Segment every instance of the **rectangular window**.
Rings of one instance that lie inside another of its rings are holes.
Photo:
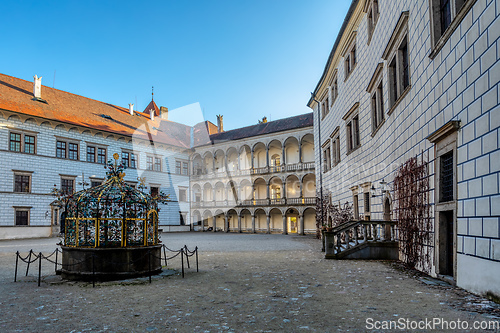
[[[10,143],[9,147],[10,151],[19,152],[21,152],[21,134],[17,133],[10,133]]]
[[[153,170],[153,157],[151,156],[147,156],[146,159],[146,169],[149,170]]]
[[[187,202],[187,191],[188,190],[184,189],[179,188],[179,202]]]
[[[389,88],[389,99],[391,107],[395,105],[398,100],[409,86],[410,84],[410,73],[408,52],[408,48],[407,35],[402,40],[398,48],[389,64],[388,70]]]
[[[150,195],[153,197],[157,197],[159,193],[159,187],[151,186],[150,189]]]
[[[443,154],[440,158],[441,165],[440,166],[440,190],[441,198],[440,202],[444,202],[453,201],[454,199],[453,189],[454,185],[453,172],[453,151]]]
[[[329,113],[329,102],[328,95],[326,92],[322,99],[321,105],[321,109],[322,119]]]
[[[161,170],[161,158],[157,157],[155,157],[155,159],[154,170],[160,172]]]
[[[176,161],[176,174],[181,174],[181,161]]]
[[[74,179],[62,178],[61,181],[61,190],[64,195],[68,195],[73,193],[74,191]]]
[[[188,162],[183,162],[182,165],[183,169],[182,167],[182,174],[184,175],[188,175],[188,170],[189,170],[188,166]]]
[[[98,152],[97,159],[97,163],[101,164],[105,164],[106,162],[106,149],[104,148],[98,148],[97,151]]]
[[[93,164],[96,160],[96,151],[95,147],[89,146],[87,146],[87,162],[92,162]]]
[[[29,193],[30,191],[30,178],[32,178],[28,175],[15,175],[14,178],[15,179],[14,192],[20,192]]]
[[[331,101],[332,106],[338,95],[338,80],[336,76],[335,77],[332,83],[331,90],[331,91],[332,96]]]
[[[337,136],[336,137],[332,139],[332,164],[334,165],[336,165],[341,162],[340,157],[340,138],[341,137]]]
[[[370,43],[376,24],[378,21],[379,13],[378,0],[373,0],[368,2],[367,14],[367,18],[368,40],[368,44]]]
[[[346,137],[347,147],[347,153],[349,153],[356,149],[360,146],[359,120],[359,116],[357,114],[351,118],[346,124],[346,131],[347,139]]]
[[[66,142],[61,141],[57,141],[56,146],[56,157],[61,158],[66,158]]]
[[[24,137],[24,152],[27,153],[31,154],[35,154],[35,146],[36,148],[35,140],[35,136],[25,134]]]
[[[91,187],[95,187],[101,185],[102,183],[101,181],[93,180],[91,180]]]
[[[328,172],[331,168],[331,149],[329,143],[323,150],[323,160],[324,164],[323,168],[324,172]]]
[[[384,114],[383,93],[383,89],[381,80],[378,86],[372,94],[371,100],[372,122],[372,134],[377,130],[384,120]]]
[[[15,225],[18,226],[25,226],[29,225],[29,210],[27,209],[16,209],[15,212]]]
[[[132,153],[130,153],[130,167],[133,168],[137,168],[137,161],[136,154]]]
[[[349,50],[347,52],[344,57],[345,79],[347,79],[353,70],[357,62],[356,42],[355,39],[352,45],[351,45]]]
[[[370,211],[370,192],[364,192],[364,211],[365,213],[369,213]]]
[[[74,160],[78,160],[78,144],[73,143],[69,143],[68,146],[68,158]]]
[[[127,167],[132,168],[136,168],[137,166],[136,156],[134,153],[130,152],[122,152],[122,163]]]
[[[15,133],[11,132],[9,136],[9,150],[15,152],[22,152],[32,154],[36,154],[36,139],[35,135],[31,135],[23,133]]]

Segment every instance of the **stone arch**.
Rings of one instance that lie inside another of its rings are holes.
[[[37,120],[36,122],[35,118],[29,117],[25,119],[24,122],[26,124],[38,125],[37,124]]]
[[[269,158],[269,166],[279,166],[284,163],[283,162],[282,149],[282,145],[281,141],[274,139],[267,146]]]
[[[211,184],[207,182],[207,183],[204,184],[203,188],[202,201],[205,202],[209,202],[214,200],[213,195],[213,188]]]
[[[204,173],[203,163],[201,155],[199,153],[195,153],[191,158],[192,164],[192,174],[195,175],[200,175]]]
[[[218,172],[225,172],[225,154],[223,150],[221,149],[219,149],[215,151],[214,157],[215,171]]]
[[[310,162],[314,162],[314,139],[313,134],[309,133],[304,135],[301,139],[301,155],[302,159],[301,162],[306,163]]]
[[[22,122],[21,118],[17,115],[10,115],[7,119],[7,121],[13,121]]]
[[[276,205],[283,197],[284,192],[283,189],[283,182],[281,178],[277,176],[270,178],[268,185],[269,187],[269,193],[271,201],[271,204],[275,203]]]
[[[279,208],[275,207],[269,211],[270,223],[270,230],[272,233],[276,233],[284,231],[283,230],[283,212]]]
[[[207,173],[212,173],[214,170],[213,158],[213,154],[209,151],[208,151],[203,154],[203,163],[204,169],[206,172]]]
[[[316,233],[317,226],[316,223],[316,209],[312,207],[307,207],[302,214],[303,216],[304,224],[304,228],[303,232],[308,234],[312,234]]]
[[[229,232],[230,231],[238,231],[238,214],[236,210],[234,209],[229,209],[226,215],[227,215],[228,221],[228,225],[226,230]]]
[[[239,196],[240,200],[251,200],[253,197],[253,189],[252,185],[248,179],[243,179],[240,184],[239,193],[240,191]]]
[[[256,232],[266,233],[267,231],[267,215],[265,210],[261,208],[257,208],[254,212],[255,222],[255,226]]]
[[[315,197],[316,195],[316,177],[314,173],[308,173],[302,177],[302,197]]]
[[[212,227],[214,232],[217,231],[222,231],[226,228],[224,226],[225,220],[225,216],[224,212],[220,209],[217,209],[214,214],[215,222],[214,226],[213,224]]]
[[[248,209],[245,208],[240,211],[241,225],[241,230],[247,232],[252,232],[252,215],[249,209]]]
[[[193,224],[197,224],[198,225],[201,223],[202,219],[201,214],[199,210],[194,210],[192,214]]]
[[[202,190],[200,184],[194,184],[192,188],[193,197],[192,200],[195,203],[200,203],[202,200]]]
[[[259,168],[266,167],[267,165],[267,148],[265,144],[261,142],[259,142],[254,145],[252,149],[253,151],[253,167],[255,168]]]
[[[289,234],[298,234],[299,232],[300,215],[298,210],[299,209],[290,207],[285,211],[286,225],[286,233]]]
[[[251,148],[247,145],[243,145],[239,150],[239,154],[238,159],[239,157],[239,164],[240,170],[246,170],[251,168]]]
[[[253,197],[257,200],[260,200],[267,199],[267,183],[264,178],[259,177],[254,180],[254,193],[255,197]]]
[[[211,222],[210,220],[212,217],[213,216],[211,211],[209,210],[205,210],[203,214],[202,225],[202,230],[206,230],[210,224]]]
[[[286,198],[299,198],[301,195],[300,186],[300,182],[297,176],[295,175],[288,175],[285,181],[286,191]]]
[[[216,183],[214,187],[215,191],[215,201],[222,201],[226,200],[225,188],[224,184],[220,181]]]
[[[231,147],[226,150],[227,168],[227,170],[231,172],[234,171],[238,170],[238,152],[235,147]]]
[[[238,191],[237,184],[232,180],[230,180],[227,184],[226,186],[227,200],[235,204],[238,200],[239,194],[238,196]]]
[[[299,145],[297,138],[293,137],[288,137],[285,141],[284,145],[285,147],[285,160],[287,164],[295,164],[300,162]]]
[[[389,194],[387,194],[384,196],[383,203],[383,220],[388,221],[392,221],[392,202],[391,198]]]

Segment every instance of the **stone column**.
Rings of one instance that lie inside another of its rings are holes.
[[[213,216],[213,232],[217,231],[216,230],[216,221],[217,217],[215,216]]]
[[[304,214],[301,214],[299,217],[299,233],[300,235],[304,235],[305,234],[304,229]]]
[[[286,164],[285,151],[286,153],[285,146],[282,146],[282,160],[281,164],[284,165]]]
[[[266,167],[269,167],[269,149],[266,145]]]
[[[267,215],[267,234],[270,234],[271,233],[270,220],[270,215]]]
[[[241,233],[242,232],[241,219],[241,215],[238,215],[238,233]]]
[[[285,213],[282,217],[283,221],[283,234],[286,235],[287,233],[287,218]]]
[[[298,158],[299,163],[302,163],[302,150],[301,143],[299,140],[298,144],[299,160]]]
[[[229,232],[229,221],[227,213],[224,217],[224,230],[225,232]]]
[[[254,167],[254,152],[252,148],[251,150],[251,169],[255,168]]]
[[[255,214],[253,214],[252,217],[252,233],[256,233],[255,217]]]

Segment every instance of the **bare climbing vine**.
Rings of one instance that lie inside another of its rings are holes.
[[[396,203],[396,215],[398,222],[398,226],[400,249],[403,256],[403,260],[410,268],[418,268],[426,272],[430,272],[431,262],[431,250],[430,246],[432,227],[430,215],[428,162],[423,160],[423,154],[420,163],[416,157],[408,159],[398,170],[394,182],[394,187]]]

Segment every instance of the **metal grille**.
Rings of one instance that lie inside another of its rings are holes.
[[[441,156],[441,180],[440,182],[441,186],[440,191],[441,189],[441,202],[451,201],[454,199],[453,192],[453,152],[449,152]]]

